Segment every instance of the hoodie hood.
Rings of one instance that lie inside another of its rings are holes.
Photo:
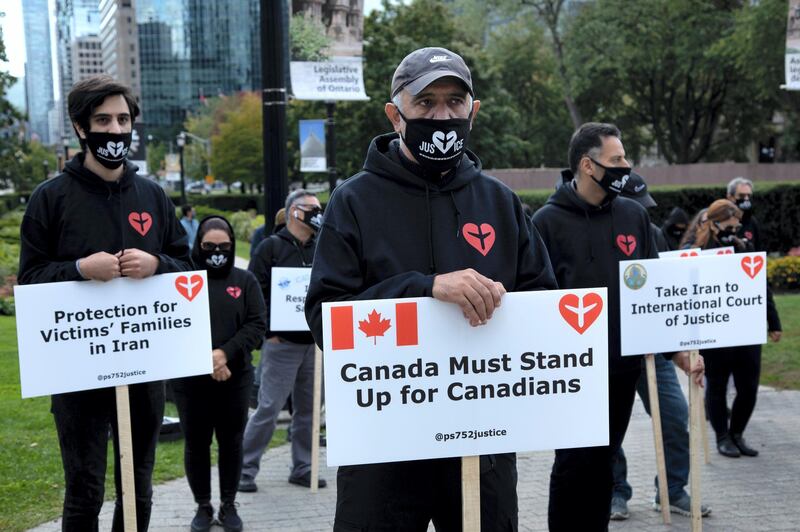
[[[682,236],[676,236],[672,233],[676,225],[682,224],[684,227],[684,232],[688,227],[690,222],[688,214],[681,207],[674,207],[661,227],[661,232],[670,250],[674,250],[680,248],[680,241]]]
[[[230,273],[234,266],[236,254],[236,240],[234,231],[232,226],[226,218],[216,215],[211,215],[205,217],[200,221],[194,243],[192,247],[191,259],[195,268],[199,270],[206,270],[210,276],[221,277],[225,277]],[[230,260],[221,268],[212,268],[206,264],[201,255],[200,242],[209,229],[203,227],[208,220],[217,219],[222,221],[228,228],[232,243]]]
[[[109,195],[116,192],[130,188],[138,170],[137,166],[126,160],[124,164],[123,174],[119,180],[114,182],[105,181],[99,176],[92,172],[84,166],[85,153],[79,153],[65,165],[64,172],[72,178],[81,182],[88,191],[99,194]]]
[[[464,154],[458,166],[439,179],[435,175],[429,177],[424,175],[420,167],[419,174],[411,170],[418,165],[407,160],[405,165],[400,149],[400,136],[396,133],[388,133],[374,138],[370,144],[366,160],[364,164],[364,170],[381,177],[401,184],[417,191],[422,195],[426,194],[426,189],[444,192],[449,192],[462,188],[481,175],[482,165],[477,155],[467,149]]]

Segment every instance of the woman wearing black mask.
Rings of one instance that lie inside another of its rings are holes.
[[[253,381],[251,359],[251,351],[260,345],[266,329],[265,308],[260,288],[251,272],[234,267],[235,243],[232,227],[223,217],[211,216],[201,221],[191,257],[195,267],[207,271],[210,298],[213,374],[174,380],[173,385],[182,429],[186,438],[184,458],[186,474],[198,508],[191,525],[191,531],[209,531],[214,520],[211,496],[210,446],[214,433],[217,439],[221,506],[218,515],[218,522],[226,532],[242,531],[242,522],[236,511],[235,498],[241,470],[243,433],[247,420],[249,391]]]
[[[705,360],[707,384],[706,391],[706,403],[709,420],[716,434],[718,452],[726,457],[737,458],[743,455],[753,457],[758,455],[758,451],[747,445],[742,435],[756,404],[761,362],[761,344],[704,350],[700,351]],[[752,244],[746,240],[740,239],[737,234],[741,228],[742,211],[732,201],[720,199],[713,202],[692,224],[682,239],[681,248],[699,247],[705,249],[733,246],[737,252],[753,252]],[[770,337],[774,338],[773,332],[781,329],[771,292],[767,287],[767,309]],[[732,375],[737,393],[731,407],[729,421],[726,398],[728,382]]]

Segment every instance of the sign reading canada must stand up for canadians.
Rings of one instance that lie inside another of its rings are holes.
[[[272,267],[271,272],[270,315],[270,331],[308,331],[309,327],[306,320],[304,309],[306,297],[310,280],[311,268],[293,267]]]
[[[22,398],[131,384],[212,373],[212,365],[208,291],[205,271],[160,274],[143,280],[120,278],[105,283],[94,281],[49,283],[14,287]]]
[[[766,255],[759,253],[710,255],[679,258],[624,261],[619,263],[620,287],[621,347],[623,355],[631,355],[759,344],[766,342]]]
[[[607,319],[606,288],[508,293],[485,326],[471,327],[457,305],[428,298],[392,299],[323,304],[323,320],[328,466],[345,465],[603,445],[608,443]]]

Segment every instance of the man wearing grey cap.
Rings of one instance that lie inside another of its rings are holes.
[[[395,132],[379,136],[372,140],[363,170],[343,183],[331,197],[320,234],[306,302],[306,315],[317,344],[322,344],[322,306],[323,302],[414,297],[431,297],[458,305],[471,326],[481,326],[489,320],[505,292],[557,288],[546,250],[535,229],[530,230],[519,198],[503,184],[482,172],[479,158],[465,147],[481,103],[475,97],[470,71],[460,56],[444,48],[424,48],[408,54],[395,71],[385,112]],[[431,521],[439,532],[461,530],[461,470],[459,458],[450,458],[339,467],[334,531],[372,530],[425,531]],[[481,457],[481,525],[483,531],[516,531],[518,521],[516,456],[512,453]]]

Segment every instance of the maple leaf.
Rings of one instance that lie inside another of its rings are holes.
[[[376,345],[378,336],[384,336],[384,334],[390,327],[390,319],[381,319],[381,314],[377,313],[374,308],[373,311],[368,315],[366,320],[359,320],[359,329],[365,334],[367,338],[373,337],[374,341],[374,345]]]

